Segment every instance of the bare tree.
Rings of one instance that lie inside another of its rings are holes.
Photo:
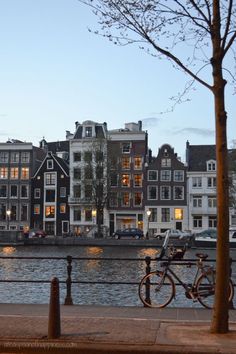
[[[235,57],[236,21],[236,0],[125,0],[78,0],[91,7],[94,13],[98,16],[101,32],[97,32],[118,44],[123,45],[131,43],[136,43],[143,49],[155,56],[167,58],[175,67],[180,69],[190,76],[191,80],[199,83],[212,92],[214,99],[216,142],[217,178],[217,196],[218,230],[216,276],[216,290],[215,303],[211,325],[211,331],[215,333],[226,333],[228,329],[228,300],[229,260],[229,214],[227,138],[226,128],[227,116],[225,105],[225,87],[227,82],[224,76],[223,61],[227,71],[232,74],[233,64],[226,60],[232,53],[235,63]],[[191,86],[192,82],[187,86],[187,90]],[[231,75],[232,80],[235,78]]]

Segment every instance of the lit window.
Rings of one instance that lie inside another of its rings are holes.
[[[13,179],[18,179],[19,177],[19,172],[18,168],[11,168],[10,171],[10,178]]]
[[[0,178],[3,179],[7,179],[8,177],[8,168],[6,167],[1,167],[0,170]]]
[[[46,206],[45,209],[45,217],[48,218],[54,218],[55,216],[55,207],[53,206]]]
[[[175,219],[178,220],[183,220],[183,209],[179,208],[176,208],[174,211],[175,215]]]
[[[21,179],[29,179],[29,168],[27,167],[22,167],[21,172]]]
[[[40,205],[39,204],[35,204],[34,207],[34,214],[38,214],[36,215],[40,214]]]
[[[130,175],[128,174],[122,174],[121,181],[121,186],[124,187],[129,187],[130,185]]]
[[[142,174],[135,174],[134,177],[134,186],[137,187],[142,187]]]
[[[142,157],[134,157],[134,169],[140,169],[138,170],[142,169]]]
[[[130,196],[128,192],[125,192],[121,194],[121,198],[122,196],[121,200],[122,206],[129,206],[130,204]]]
[[[130,157],[122,157],[122,169],[130,169]]]
[[[64,204],[60,204],[60,213],[66,213],[66,204],[62,203]]]
[[[134,205],[137,206],[141,206],[142,204],[142,193],[140,192],[135,192],[134,195]]]

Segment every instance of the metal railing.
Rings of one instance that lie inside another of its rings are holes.
[[[63,260],[66,262],[66,266],[67,276],[66,280],[59,280],[61,283],[66,285],[66,294],[64,302],[65,305],[73,305],[72,292],[72,284],[86,284],[119,285],[123,285],[138,286],[141,278],[137,281],[131,281],[133,280],[125,281],[112,281],[106,280],[106,274],[104,274],[104,280],[73,280],[71,275],[73,267],[73,261],[106,261],[113,262],[111,261],[134,262],[145,262],[145,272],[146,274],[153,270],[158,269],[157,259],[148,256],[144,258],[119,258],[97,257],[73,257],[69,255],[66,257],[36,257],[14,256],[0,256],[0,260],[9,260],[9,261],[18,259],[23,261],[26,260]],[[52,279],[45,280],[35,279],[0,279],[0,283],[41,283],[50,284]],[[172,265],[185,266],[196,264],[197,261],[195,257],[190,259],[183,259],[171,262]],[[216,263],[215,259],[208,259],[203,262]],[[229,264],[235,263],[236,261],[231,259]],[[155,267],[151,268],[151,264],[155,261]],[[230,265],[230,274],[232,277],[232,271]],[[236,286],[236,282],[233,282],[234,287]],[[177,286],[181,284],[176,283]]]

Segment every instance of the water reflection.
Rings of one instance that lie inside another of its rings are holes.
[[[16,248],[15,247],[7,246],[8,247],[3,247],[1,253],[6,254],[4,255],[9,255],[9,256],[14,254],[16,252]]]

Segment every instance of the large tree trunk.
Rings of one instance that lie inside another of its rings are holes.
[[[216,144],[217,176],[217,231],[218,235],[217,240],[216,263],[216,279],[215,302],[212,319],[211,328],[211,333],[227,333],[229,329],[228,326],[228,307],[229,267],[229,207],[228,162],[227,139],[226,125],[227,117],[225,109],[224,94],[226,81],[223,78],[222,73],[221,60],[215,62],[213,67],[214,85],[213,94],[214,92],[215,108]]]

